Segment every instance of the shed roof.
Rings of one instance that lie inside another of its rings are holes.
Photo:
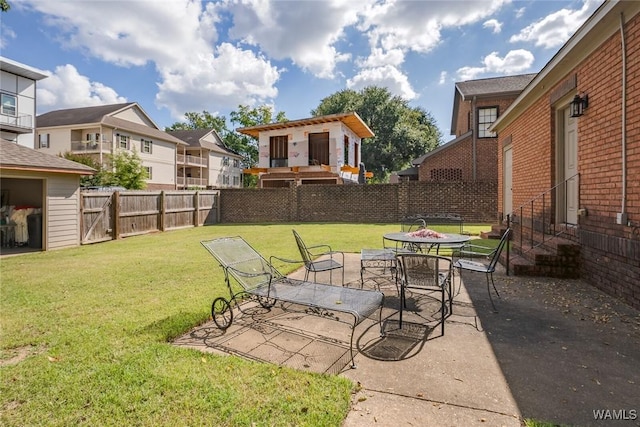
[[[340,121],[356,133],[357,136],[361,138],[373,137],[374,133],[360,117],[357,113],[353,112],[342,113],[313,117],[291,121],[279,122],[236,129],[239,132],[254,137],[258,138],[260,132],[298,127],[310,125],[334,122]]]
[[[62,173],[88,175],[95,173],[94,169],[88,166],[59,157],[47,154],[0,138],[0,168],[4,169]]]

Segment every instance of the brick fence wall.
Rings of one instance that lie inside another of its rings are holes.
[[[466,223],[493,222],[497,219],[497,184],[493,182],[452,182],[446,183],[413,181],[395,184],[345,185],[306,185],[290,188],[256,189],[221,189],[221,223],[300,222],[339,222],[384,223],[398,222],[404,217],[420,214],[453,213],[461,215]]]

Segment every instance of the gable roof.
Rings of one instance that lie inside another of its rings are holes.
[[[0,168],[4,169],[64,173],[86,175],[90,175],[96,172],[94,169],[88,166],[59,157],[51,155],[8,141],[4,139],[0,139]]]
[[[133,101],[129,103],[125,103],[97,106],[57,110],[49,112],[36,116],[36,127],[45,127],[62,126],[92,123],[100,123],[105,116],[114,114],[126,108],[136,105]]]
[[[279,122],[236,129],[239,132],[253,137],[258,138],[259,132],[305,126],[339,121],[343,123],[353,131],[360,138],[374,137],[374,133],[360,117],[357,113],[353,112],[341,113],[314,117],[290,121]]]
[[[524,89],[535,77],[537,73],[498,77],[456,82],[454,93],[454,103],[452,113],[451,130],[451,134],[455,134],[455,131],[460,102],[472,100],[474,97],[478,99],[487,98],[502,98],[519,95]]]
[[[241,158],[239,154],[225,146],[224,143],[215,129],[194,129],[190,130],[182,130],[166,131],[166,133],[179,139],[191,147],[201,147],[217,153],[232,155]],[[213,135],[217,142],[215,144],[202,139],[210,134]]]
[[[113,104],[99,106],[57,110],[42,114],[36,117],[36,128],[42,128],[62,126],[94,124],[104,125],[123,130],[136,133],[176,144],[185,145],[185,142],[155,127],[148,126],[115,117],[113,115],[128,108],[137,107],[146,117],[146,114],[138,104],[134,102]],[[154,122],[149,118],[152,123]]]

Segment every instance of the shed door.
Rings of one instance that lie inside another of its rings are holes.
[[[329,158],[329,132],[323,132],[321,133],[309,133],[309,164],[312,165],[330,165]]]

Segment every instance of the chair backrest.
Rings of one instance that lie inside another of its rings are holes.
[[[434,255],[418,253],[407,253],[405,254],[398,254],[397,257],[399,264],[401,277],[404,282],[403,286],[413,288],[441,288],[451,276],[452,272],[452,263],[450,258]]]
[[[499,260],[501,253],[508,242],[511,231],[512,229],[508,228],[503,234],[499,243],[494,252],[488,267],[490,271],[494,271],[497,264]]]
[[[302,239],[298,233],[294,230],[292,230],[295,238],[296,242],[298,248],[303,261],[306,265],[308,265],[312,263],[313,259],[307,247]]]
[[[427,227],[426,220],[419,218],[415,218],[411,219],[407,218],[401,221],[401,232],[410,232],[425,228]]]
[[[203,241],[200,242],[218,261],[225,272],[225,278],[229,285],[229,276],[232,276],[246,291],[250,292],[260,287],[267,286],[275,280],[285,277],[277,270],[240,236],[235,236]]]

